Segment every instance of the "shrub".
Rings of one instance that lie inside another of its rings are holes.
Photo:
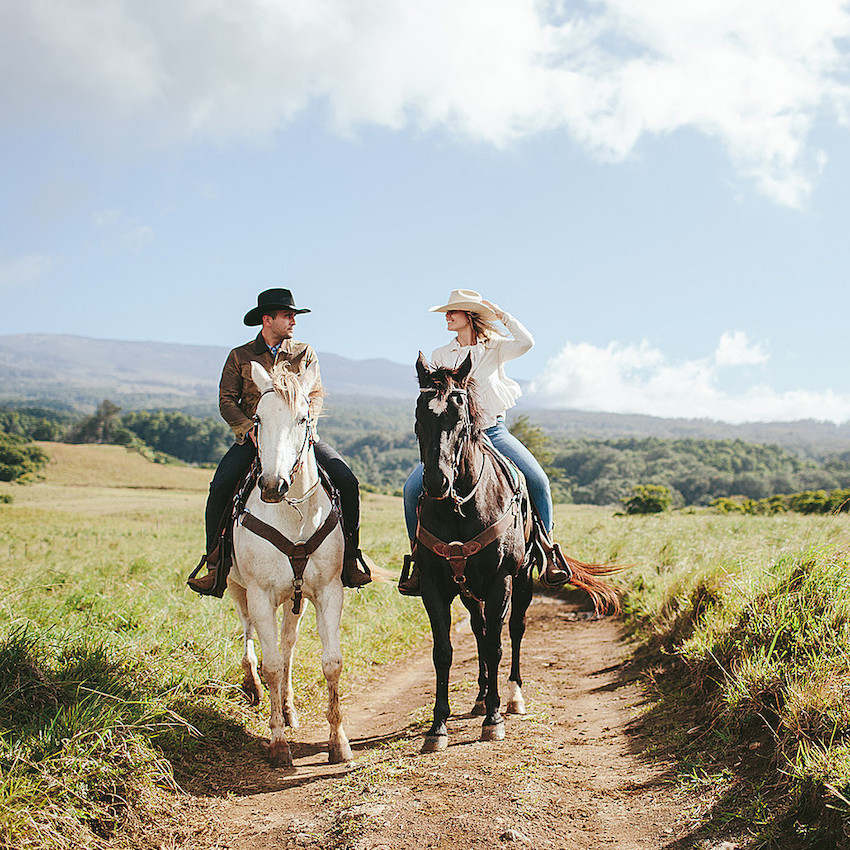
[[[35,473],[46,464],[48,457],[42,449],[20,438],[0,433],[0,481],[11,481],[18,480],[29,473]]]
[[[627,514],[643,514],[662,513],[671,507],[673,499],[670,490],[662,485],[638,485],[633,487],[631,495],[622,502]]]

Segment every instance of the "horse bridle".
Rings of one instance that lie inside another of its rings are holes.
[[[308,409],[305,425],[304,438],[289,475],[290,480],[304,463],[304,454],[307,449],[315,444],[312,419]],[[283,496],[283,501],[298,510],[297,505],[302,503],[308,499],[319,484],[318,479],[301,498],[293,499]],[[259,454],[259,433],[261,424],[258,413],[255,411],[253,419],[257,433],[258,450],[257,455],[258,479],[262,472],[262,466]],[[276,392],[273,386],[261,391],[260,400],[266,394]]]
[[[457,470],[465,444],[471,439],[472,431],[472,422],[469,415],[468,399],[469,395],[466,388],[454,387],[446,390],[446,396],[454,393],[461,394],[467,401],[463,406],[462,416],[463,420],[461,433],[456,446],[452,464],[453,470]],[[445,496],[437,497],[431,495],[426,492],[423,483],[423,496],[437,501],[451,497],[459,513],[463,515],[461,507],[473,497],[483,477],[484,465],[483,461],[476,480],[469,493],[462,497],[458,495],[454,488],[454,475],[449,491]],[[437,387],[430,388],[420,388],[420,394],[430,393],[437,394],[441,392]]]
[[[465,572],[467,560],[497,540],[508,528],[517,523],[520,516],[520,489],[516,488],[501,517],[471,539],[465,542],[458,541],[446,542],[422,526],[421,521],[417,521],[416,540],[439,557],[447,561],[450,566],[453,578],[463,594],[483,606],[484,602],[468,587]],[[487,458],[491,464],[498,465],[492,454],[495,450],[489,445],[489,450],[485,450],[478,476],[471,490],[466,496],[459,497],[454,488],[454,477],[448,493],[442,497],[433,497],[425,492],[424,483],[421,497],[438,501],[451,497],[459,515],[464,516],[461,506],[472,498],[481,483]],[[464,405],[463,418],[463,429],[459,439],[452,468],[457,469],[464,446],[471,439],[472,423],[469,416],[468,405]],[[421,388],[419,393],[440,393],[438,388]],[[467,389],[455,388],[446,391],[462,393],[468,397]]]

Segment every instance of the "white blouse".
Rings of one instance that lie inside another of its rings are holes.
[[[534,339],[528,330],[517,320],[508,313],[502,313],[502,322],[514,338],[499,336],[472,346],[461,346],[456,337],[452,342],[433,351],[431,361],[434,366],[440,368],[456,368],[461,365],[468,354],[472,354],[472,367],[471,376],[475,381],[475,400],[484,422],[484,426],[488,428],[496,424],[497,417],[503,416],[508,408],[513,407],[523,391],[515,381],[507,377],[504,370],[504,363],[520,356],[533,347]]]

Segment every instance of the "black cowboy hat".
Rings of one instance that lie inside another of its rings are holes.
[[[287,310],[299,314],[311,312],[309,309],[297,308],[290,290],[281,288],[274,288],[263,291],[258,295],[257,306],[249,311],[244,318],[244,325],[253,326],[262,324],[262,316],[277,310]]]

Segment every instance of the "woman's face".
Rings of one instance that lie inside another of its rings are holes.
[[[469,314],[465,311],[455,310],[450,310],[445,312],[447,324],[447,330],[457,333],[470,324]]]

